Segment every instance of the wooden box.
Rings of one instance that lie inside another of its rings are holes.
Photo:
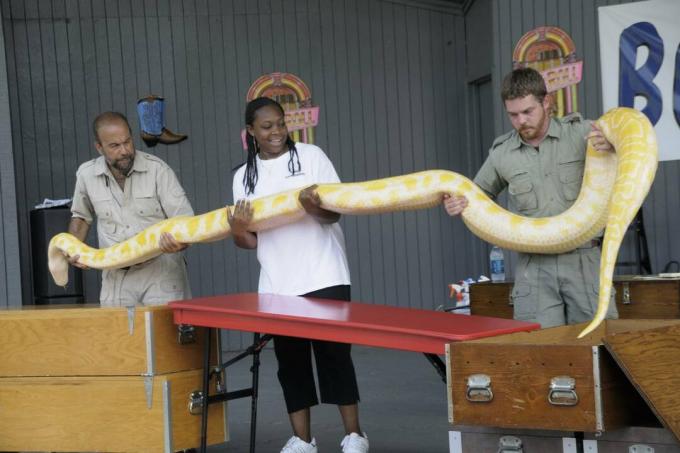
[[[196,329],[197,342],[189,344],[179,344],[177,327],[173,322],[173,311],[164,306],[153,307],[137,306],[130,308],[101,308],[96,304],[77,308],[64,306],[33,306],[20,309],[0,310],[0,346],[2,353],[0,364],[0,376],[95,376],[118,375],[152,375],[201,368],[204,329]]]
[[[657,420],[624,373],[602,344],[603,337],[619,332],[632,332],[680,324],[678,320],[607,320],[591,334],[580,340],[576,337],[586,324],[558,327],[531,332],[525,332],[447,345],[447,358],[449,417],[450,423],[513,428],[598,432],[629,426],[656,424]],[[680,375],[680,361],[666,363]]]
[[[614,280],[615,298],[620,319],[659,319],[680,318],[680,278],[663,278],[651,276],[616,276]],[[513,282],[484,282],[470,285],[470,309],[472,314],[486,316],[513,319],[513,307],[511,297]]]
[[[584,445],[596,445],[596,449],[591,450],[599,453],[615,453],[622,452],[645,453],[680,453],[680,444],[672,432],[666,429],[646,427],[630,427],[598,435],[590,434],[585,435]]]
[[[0,379],[0,451],[38,451],[65,452],[86,451],[109,452],[170,452],[197,447],[200,443],[201,416],[188,413],[188,395],[202,387],[202,370],[193,370],[159,375],[147,378],[140,376],[68,377],[4,377]],[[226,418],[222,405],[210,405],[208,441],[212,444],[226,441]]]
[[[581,440],[583,449],[578,449],[579,440],[575,436],[575,432],[560,431],[505,429],[500,428],[458,425],[452,427],[453,431],[449,431],[449,453],[497,453],[501,451],[567,453],[587,452],[600,453],[680,453],[680,445],[670,431],[662,428],[640,427],[625,428],[596,435],[589,433]]]
[[[190,394],[202,389],[203,343],[205,329],[196,329],[194,342],[180,342],[172,311],[167,307],[102,308],[98,306],[44,306],[0,311],[0,445],[0,451],[42,451],[167,452],[196,447],[200,444],[201,416],[189,413]],[[209,443],[221,443],[227,440],[226,403],[210,406]]]
[[[573,433],[539,430],[507,430],[475,426],[453,426],[454,431],[449,431],[449,453],[487,453],[510,452],[544,452],[557,453],[564,452],[564,444],[569,441]]]

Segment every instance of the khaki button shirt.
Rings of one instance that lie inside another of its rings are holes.
[[[193,211],[184,191],[171,168],[163,161],[157,157],[137,150],[131,174],[125,179],[124,191],[120,188],[102,156],[81,165],[77,172],[77,178],[71,210],[73,217],[78,217],[91,224],[96,215],[99,247],[104,248],[129,238],[151,225],[171,217],[180,216],[193,216]]]
[[[494,198],[507,187],[512,210],[520,215],[532,217],[543,217],[557,215],[569,208],[575,201],[580,191],[585,163],[586,137],[590,130],[590,121],[583,120],[579,114],[575,113],[559,119],[551,119],[547,135],[537,149],[522,140],[516,130],[496,138],[492,146],[489,155],[473,181]]]

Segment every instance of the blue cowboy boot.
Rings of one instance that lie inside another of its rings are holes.
[[[137,110],[140,122],[141,136],[148,147],[153,147],[159,142],[167,145],[177,143],[187,138],[186,134],[175,134],[164,127],[164,99],[159,96],[151,95],[146,97],[139,99],[137,105]]]

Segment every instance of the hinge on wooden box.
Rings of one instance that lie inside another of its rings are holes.
[[[551,379],[550,384],[548,398],[549,403],[556,406],[574,406],[578,403],[579,399],[575,389],[575,379],[569,376],[558,376]]]
[[[491,389],[491,380],[489,376],[484,374],[476,374],[468,376],[467,381],[466,399],[471,402],[489,402],[493,400],[493,393]]]
[[[226,387],[224,384],[222,369],[220,366],[215,366],[213,369],[212,373],[215,377],[216,394],[217,393],[225,393],[226,391]]]
[[[636,444],[629,447],[629,453],[654,453],[654,448],[650,446],[642,444]]]
[[[134,334],[135,314],[135,307],[136,306],[132,305],[131,306],[127,306],[128,324],[129,335],[131,336]]]
[[[188,344],[192,344],[196,342],[196,329],[194,326],[187,324],[180,324],[178,327],[178,343],[182,345]]]
[[[144,382],[145,390],[147,401],[147,408],[150,409],[152,408],[153,398],[153,376],[151,375],[145,375],[144,378]]]
[[[523,453],[523,446],[522,441],[518,437],[512,436],[502,436],[499,440],[499,447],[496,453],[512,453],[516,452]]]

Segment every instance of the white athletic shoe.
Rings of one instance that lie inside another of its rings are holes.
[[[305,442],[300,438],[296,436],[292,436],[287,442],[282,449],[280,453],[317,453],[317,448],[315,439],[313,438],[310,443]]]
[[[369,442],[365,432],[360,435],[356,433],[352,433],[345,436],[341,442],[342,452],[345,453],[369,453]]]

